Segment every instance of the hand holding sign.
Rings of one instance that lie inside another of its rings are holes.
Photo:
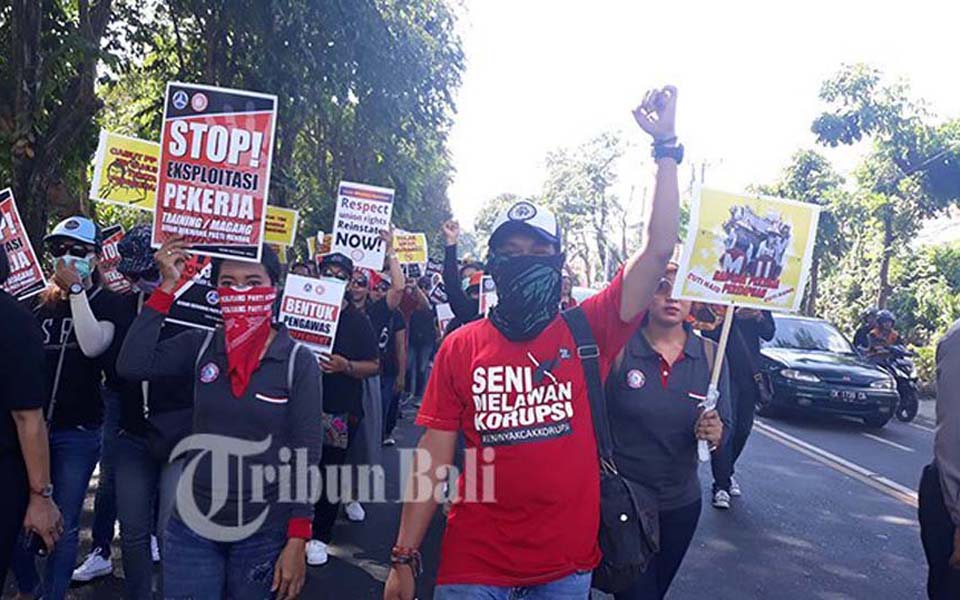
[[[163,280],[159,289],[172,294],[181,278],[185,263],[190,258],[186,251],[187,243],[183,236],[172,236],[165,241],[159,250],[155,253],[154,258]]]
[[[667,86],[659,90],[654,89],[647,92],[642,102],[633,112],[633,116],[640,127],[653,137],[655,141],[664,141],[675,137],[675,122],[677,90],[672,86]]]
[[[723,425],[718,412],[714,409],[704,411],[700,416],[697,422],[695,430],[695,435],[698,440],[705,441],[713,448],[719,445],[723,432]]]

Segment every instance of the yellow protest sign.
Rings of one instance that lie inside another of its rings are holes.
[[[298,211],[291,209],[268,205],[265,224],[265,234],[264,238],[265,242],[282,246],[293,246],[296,238],[298,223]]]
[[[154,210],[155,206],[160,144],[101,130],[98,147],[95,157],[94,171],[90,194],[90,199],[146,210]]]
[[[393,246],[400,264],[423,264],[427,262],[427,245],[425,233],[418,233],[396,232],[393,238]]]
[[[703,188],[691,206],[691,218],[674,289],[674,297],[717,304],[744,306],[773,311],[799,311],[808,276],[815,242],[820,208],[816,205],[777,198],[733,194]]]

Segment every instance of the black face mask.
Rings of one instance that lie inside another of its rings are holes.
[[[511,341],[527,341],[537,337],[556,316],[559,310],[562,282],[562,267],[565,261],[564,254],[548,256],[527,255],[510,257],[491,254],[488,263],[488,269],[497,287],[498,304],[491,310],[489,317],[494,326]]]

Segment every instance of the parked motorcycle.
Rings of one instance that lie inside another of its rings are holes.
[[[895,414],[897,419],[903,422],[910,422],[916,417],[919,407],[919,380],[916,368],[911,358],[917,354],[901,345],[889,346],[887,354],[875,358],[877,364],[886,370],[895,378],[900,399]]]

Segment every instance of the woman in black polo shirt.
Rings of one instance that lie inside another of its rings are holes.
[[[607,381],[608,412],[614,441],[614,457],[620,473],[628,479],[649,489],[658,506],[660,526],[660,551],[652,559],[646,570],[628,590],[615,595],[616,600],[662,599],[678,570],[696,529],[701,508],[701,490],[698,475],[698,440],[706,440],[713,448],[719,445],[725,424],[729,418],[729,391],[725,366],[720,382],[720,398],[717,409],[705,412],[699,406],[706,398],[712,367],[710,357],[715,356],[715,344],[694,334],[685,322],[690,310],[690,302],[670,299],[677,266],[671,264],[659,285],[642,324],[619,356]]]
[[[284,327],[277,326],[273,317],[280,267],[276,253],[264,245],[260,264],[229,260],[214,263],[213,275],[225,324],[214,333],[192,330],[159,342],[164,319],[174,300],[173,294],[188,256],[182,238],[169,239],[154,256],[164,280],[132,324],[116,365],[120,376],[134,381],[186,375],[194,379],[194,432],[175,447],[170,458],[187,455],[178,488],[175,515],[169,520],[163,543],[163,585],[165,598],[274,598],[290,598],[298,595],[305,577],[304,547],[311,534],[311,490],[298,488],[295,473],[320,460],[322,399],[319,367],[312,353],[292,340]]]

